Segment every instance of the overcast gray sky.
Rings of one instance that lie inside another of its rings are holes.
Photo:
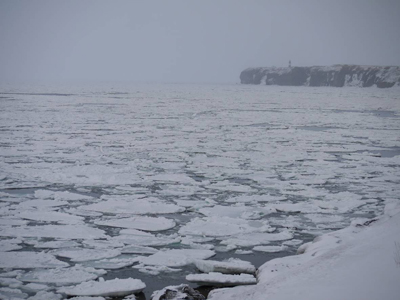
[[[64,80],[122,80],[148,82],[239,82],[239,74],[245,68],[252,66],[287,66],[289,58],[294,66],[329,65],[340,63],[376,65],[400,65],[400,0],[308,0],[276,1],[247,0],[181,1],[70,1],[38,1],[0,0],[0,81],[21,80],[29,81]]]

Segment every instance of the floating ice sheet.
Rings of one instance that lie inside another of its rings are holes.
[[[121,254],[120,250],[114,249],[83,249],[77,248],[75,249],[66,249],[54,250],[52,253],[57,256],[62,257],[68,258],[75,262],[80,262],[94,260],[99,260],[101,259],[115,257]]]
[[[96,221],[95,224],[99,225],[115,227],[135,229],[143,230],[148,231],[160,231],[167,230],[173,228],[177,224],[173,220],[162,217],[157,217],[137,216],[139,217],[124,218],[118,219],[114,219],[102,221]]]
[[[58,292],[72,296],[95,296],[112,297],[129,295],[129,294],[141,292],[146,286],[141,280],[130,278],[124,279],[120,279],[116,278],[116,279],[104,281],[88,281],[72,287],[64,287],[59,289]]]
[[[94,267],[92,268],[111,270],[119,269],[131,266],[136,262],[140,261],[140,257],[117,257],[119,258],[115,258],[96,260],[92,260],[81,263],[85,266]]]
[[[274,209],[262,208],[260,207],[256,208],[248,206],[225,206],[217,205],[210,208],[203,208],[198,211],[208,217],[222,217],[237,218],[254,220],[255,219],[259,219],[268,214],[275,211]]]
[[[209,258],[215,255],[215,252],[210,250],[185,249],[184,249],[175,249],[171,250],[163,250],[156,253],[148,257],[144,257],[139,261],[146,265],[166,266],[171,267],[179,267],[187,265],[192,263],[196,260]]]
[[[194,263],[197,268],[203,273],[216,272],[227,274],[239,274],[243,273],[254,274],[256,270],[254,266],[250,262],[237,259],[230,259],[225,261],[200,260],[196,260]]]
[[[55,222],[63,224],[79,224],[83,222],[84,218],[79,216],[75,216],[70,214],[60,212],[50,211],[25,211],[20,213],[16,216],[20,218],[25,219],[44,222]]]
[[[103,230],[102,230],[84,225],[43,225],[39,226],[15,227],[0,228],[0,236],[19,237],[45,237],[50,238],[73,239],[93,239],[104,238],[106,237]]]
[[[4,287],[0,287],[0,299],[5,300],[13,300],[26,299],[28,296],[28,294],[22,292],[21,290],[12,288]]]
[[[270,231],[274,229],[269,226],[267,221],[249,220],[245,220],[226,217],[208,217],[206,218],[196,218],[191,221],[185,225],[180,228],[179,233],[182,235],[189,235],[208,236],[219,237],[235,235],[245,233]]]
[[[104,213],[121,214],[161,214],[176,213],[184,211],[184,208],[173,204],[166,203],[160,200],[155,198],[150,197],[145,199],[133,199],[129,200],[117,199],[108,200],[93,204],[85,206],[81,206],[79,209],[102,212]]]
[[[262,252],[267,252],[271,253],[280,252],[287,250],[287,246],[256,246],[252,249],[255,251]]]
[[[101,275],[105,275],[107,271],[95,269],[90,267],[84,267],[80,265],[76,265],[70,268],[63,268],[40,270],[34,270],[24,274],[18,277],[19,280],[27,282],[41,283],[63,285],[68,285],[80,283],[85,281],[97,279]]]
[[[46,253],[40,252],[40,253],[25,251],[18,252],[4,252],[0,253],[0,268],[22,269],[39,268],[47,268],[64,267],[68,267],[69,264],[56,259],[53,255]]]
[[[200,285],[215,286],[228,286],[247,285],[256,284],[257,282],[256,278],[249,274],[232,275],[224,274],[216,272],[212,272],[207,274],[190,274],[186,276],[186,280],[190,282],[194,282]]]
[[[293,233],[287,230],[277,233],[257,233],[241,234],[221,241],[221,244],[228,245],[233,245],[245,247],[250,247],[252,246],[268,244],[273,241],[279,241],[288,240],[293,238]]]

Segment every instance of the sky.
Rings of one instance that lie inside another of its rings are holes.
[[[145,82],[204,82],[208,83],[239,82],[240,71],[248,67],[287,66],[290,59],[293,66],[303,66],[345,64],[380,65],[400,65],[400,0],[294,0],[290,1],[282,0],[213,0],[196,1],[184,0],[155,1],[49,0],[0,0],[0,82],[15,81],[122,81]]]

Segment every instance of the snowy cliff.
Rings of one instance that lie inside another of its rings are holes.
[[[336,65],[328,67],[317,66],[309,67],[285,67],[279,68],[275,67],[255,68],[249,68],[241,72],[240,79],[242,84],[261,84],[272,85],[295,86],[332,86],[337,87],[350,86],[369,87],[375,85],[380,88],[384,88],[396,86],[400,86],[400,67],[392,66],[383,67],[379,66],[340,65]]]

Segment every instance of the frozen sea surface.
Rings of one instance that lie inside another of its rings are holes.
[[[270,259],[295,253],[299,244],[312,240],[315,236],[347,226],[353,219],[373,217],[382,213],[385,201],[398,198],[400,178],[400,89],[323,88],[227,85],[134,85],[109,83],[101,85],[49,86],[23,86],[1,85],[0,90],[0,231],[1,293],[26,298],[39,292],[38,297],[58,297],[57,291],[70,290],[68,284],[76,281],[78,272],[83,280],[92,280],[101,273],[105,280],[130,278],[142,280],[147,286],[139,298],[143,299],[166,286],[186,283],[185,276],[199,272],[192,262],[212,256],[213,261],[227,261],[234,258],[250,262],[256,267]],[[35,291],[29,281],[40,283],[44,288]],[[48,274],[64,274],[57,280]]]

